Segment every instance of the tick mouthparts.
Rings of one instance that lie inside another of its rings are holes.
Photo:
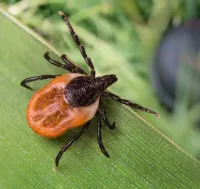
[[[100,90],[101,88],[102,92],[104,90],[110,86],[111,85],[118,80],[116,76],[117,75],[112,74],[110,75],[106,75],[101,77],[97,77],[96,80],[97,84]]]

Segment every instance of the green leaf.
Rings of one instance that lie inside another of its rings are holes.
[[[103,136],[105,147],[112,157],[109,159],[105,158],[99,149],[96,140],[96,124],[94,120],[88,132],[86,133],[66,152],[61,160],[60,167],[53,171],[54,163],[54,159],[61,147],[79,130],[77,129],[68,132],[63,136],[57,139],[49,139],[43,138],[35,134],[29,127],[26,121],[26,106],[33,93],[21,87],[19,82],[26,77],[44,74],[52,74],[65,73],[60,69],[56,68],[46,62],[43,57],[44,52],[51,51],[55,58],[59,60],[59,57],[55,54],[55,50],[42,39],[6,13],[0,8],[0,55],[1,59],[0,64],[0,98],[0,126],[1,130],[0,141],[0,188],[21,188],[19,189],[39,188],[127,188],[199,188],[200,184],[200,164],[157,130],[142,119],[132,110],[118,103],[111,101],[106,101],[109,118],[117,123],[117,129],[112,131],[103,128]],[[30,84],[36,90],[49,81],[43,81]]]

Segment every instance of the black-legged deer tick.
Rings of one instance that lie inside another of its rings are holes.
[[[104,90],[118,80],[115,74],[98,77],[95,76],[95,69],[91,60],[87,55],[84,47],[81,43],[78,36],[72,27],[66,15],[60,11],[59,13],[63,18],[86,63],[91,68],[90,76],[82,69],[73,64],[67,57],[65,54],[61,55],[61,59],[63,60],[64,64],[50,58],[48,52],[44,54],[45,59],[52,64],[67,70],[71,73],[60,76],[61,75],[45,75],[35,76],[24,79],[21,83],[22,86],[32,90],[32,88],[27,85],[27,83],[38,80],[53,78],[53,80],[35,94],[30,101],[27,108],[27,118],[29,126],[38,134],[45,137],[54,138],[58,137],[68,130],[78,127],[83,126],[79,133],[78,133],[65,145],[60,150],[55,160],[56,166],[59,166],[59,161],[65,151],[88,129],[91,119],[95,116],[97,119],[97,137],[99,146],[102,152],[106,157],[110,157],[106,151],[102,142],[101,125],[101,120],[103,120],[107,128],[113,130],[115,127],[115,122],[111,124],[109,122],[106,115],[106,111],[101,98],[108,98],[108,97],[121,103],[148,113],[154,114],[158,116],[156,112],[124,99],[121,99],[119,96]]]

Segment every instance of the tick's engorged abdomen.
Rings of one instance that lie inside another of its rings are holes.
[[[70,105],[64,98],[64,90],[66,86],[70,81],[76,77],[80,76],[80,74],[65,74],[65,75],[58,77],[50,82],[48,85],[38,91],[32,98],[27,108],[27,119],[30,126],[36,133],[42,136],[53,138],[57,137],[61,135],[68,130],[82,125],[87,122],[94,117],[99,103],[99,98],[92,104],[90,106],[77,108]]]

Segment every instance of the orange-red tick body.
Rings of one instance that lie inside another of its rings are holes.
[[[69,73],[58,77],[54,79],[44,87],[39,90],[31,99],[28,105],[27,110],[27,118],[29,126],[38,134],[45,137],[53,138],[57,137],[61,135],[68,130],[81,126],[93,118],[96,113],[97,109],[99,105],[99,98],[96,99],[95,102],[88,106],[84,107],[72,107],[67,101],[64,96],[64,90],[65,88],[71,80],[82,75],[75,73]]]

